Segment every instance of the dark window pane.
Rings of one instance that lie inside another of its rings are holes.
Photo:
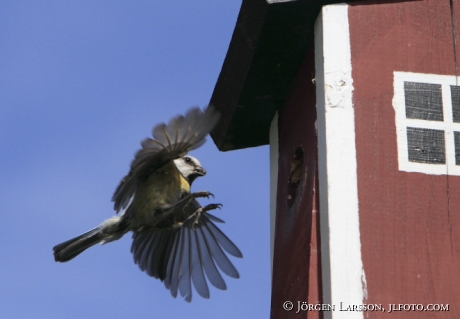
[[[456,165],[460,165],[460,132],[454,132],[454,137],[455,149],[455,153]]]
[[[437,164],[445,164],[445,147],[444,130],[439,130],[407,127],[408,152],[409,160],[411,162]]]
[[[460,123],[460,86],[451,86],[451,95],[453,114],[453,122],[455,122]]]
[[[404,82],[406,117],[409,119],[418,119],[436,121],[443,121],[442,98],[441,85],[437,84],[420,83],[412,82]]]

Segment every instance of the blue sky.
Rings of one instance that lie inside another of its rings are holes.
[[[227,222],[220,227],[242,250],[244,259],[231,258],[242,277],[237,280],[227,277],[227,292],[211,288],[211,298],[207,301],[195,294],[191,304],[173,298],[160,281],[149,277],[134,265],[130,250],[130,235],[117,242],[92,248],[68,263],[54,263],[52,246],[92,228],[114,214],[110,200],[117,184],[127,171],[141,140],[149,135],[153,126],[187,110],[191,106],[208,104],[225,57],[240,7],[241,1],[184,1],[180,2],[136,1],[5,1],[0,2],[0,182],[2,216],[0,238],[0,318],[268,318],[270,305],[269,221],[269,177],[268,146],[223,153],[218,151],[211,139],[193,154],[209,173],[194,183],[194,190],[209,190],[216,195],[214,201],[225,205],[216,215]]]

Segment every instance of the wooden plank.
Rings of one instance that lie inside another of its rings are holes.
[[[319,244],[319,233],[317,217],[318,207],[318,193],[316,187],[317,165],[317,150],[315,126],[316,115],[315,104],[315,87],[313,83],[314,65],[313,50],[309,50],[299,71],[284,105],[279,114],[279,160],[277,206],[273,268],[272,293],[271,318],[322,318],[321,312],[303,311],[297,313],[298,301],[313,304],[321,302],[322,290],[320,266],[321,260]],[[283,303],[287,301],[291,301],[294,308],[290,311],[283,310]]]
[[[318,169],[315,172],[315,177],[313,189],[312,210],[311,215],[312,215],[310,243],[310,254],[308,278],[308,298],[307,303],[313,305],[319,305],[323,303],[323,285],[322,276],[321,253],[321,234],[320,227],[319,204]],[[317,312],[310,311],[306,318],[316,318],[321,319],[324,317],[322,311],[315,310]]]
[[[456,75],[456,68],[453,37],[451,2],[447,0],[426,0],[396,4],[364,5],[360,2],[349,6],[349,16],[354,88],[353,97],[355,111],[360,223],[363,265],[366,273],[368,296],[364,302],[382,304],[388,309],[388,304],[450,304],[449,312],[396,311],[391,314],[391,318],[460,318],[460,197],[456,195],[460,190],[460,176],[434,175],[399,171],[396,139],[395,112],[392,106],[393,92],[393,71],[448,75]],[[372,318],[386,318],[388,313],[373,312],[365,314]],[[453,1],[454,5],[458,9],[458,1]],[[459,20],[455,17],[455,22],[458,26]]]
[[[229,48],[227,55],[210,101],[223,115],[222,120],[211,135],[219,149],[224,151],[267,144],[271,120],[277,110],[282,104],[305,53],[308,44],[302,36],[308,32],[292,32],[297,29],[301,31],[309,24],[305,22],[310,15],[306,8],[308,4],[303,1],[290,1],[279,3],[270,3],[264,0],[245,0],[242,5]]]
[[[262,0],[244,0],[242,5],[228,51],[210,101],[223,115],[220,122],[211,134],[216,146],[222,151],[251,147],[268,144],[270,123],[276,111],[281,108],[304,57],[307,51],[312,48],[314,40],[314,23],[322,5],[341,2],[337,0],[270,1]]]
[[[353,85],[348,19],[348,5],[324,6],[315,26],[316,92],[318,143],[319,196],[321,211],[321,231],[323,294],[324,303],[340,307],[340,303],[360,305],[366,293],[365,284],[366,280],[361,259],[361,250],[358,203],[358,195],[355,135],[355,118],[352,100]],[[342,312],[338,310],[325,313],[325,318],[363,318],[362,312]]]

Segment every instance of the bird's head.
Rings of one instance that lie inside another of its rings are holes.
[[[191,185],[194,180],[198,177],[206,175],[206,170],[202,168],[200,163],[197,159],[192,156],[188,155],[182,157],[175,160],[174,161],[175,164],[177,168],[183,176],[183,177],[187,179],[190,185]]]

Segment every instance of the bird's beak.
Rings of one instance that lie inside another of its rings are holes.
[[[205,169],[201,167],[197,167],[195,170],[196,175],[203,176],[207,175],[206,174],[206,170]]]

